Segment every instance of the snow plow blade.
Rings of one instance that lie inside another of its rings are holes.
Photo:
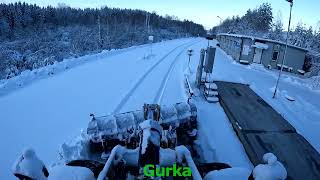
[[[129,148],[135,148],[139,142],[139,124],[146,119],[145,115],[143,110],[138,110],[112,115],[97,117],[92,115],[92,120],[88,123],[87,134],[90,140],[90,147],[91,151],[96,152],[101,152],[111,150],[115,146],[119,144],[124,145]],[[163,132],[171,131],[173,128],[176,132],[178,137],[177,142],[179,144],[185,143],[183,139],[186,139],[182,133],[190,132],[197,128],[197,110],[196,106],[192,103],[186,103],[177,103],[173,105],[169,106],[159,106],[160,110],[160,116],[159,123],[163,129]],[[166,136],[165,134],[162,136]]]

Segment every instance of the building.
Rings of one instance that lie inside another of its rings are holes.
[[[246,64],[255,63],[262,64],[266,67],[270,69],[281,69],[282,60],[284,59],[285,43],[273,40],[253,37],[249,36],[233,34],[217,34],[217,40],[219,41],[221,49],[222,49],[228,54],[232,56],[234,60],[238,61],[239,63]],[[296,46],[288,45],[287,53],[287,57],[284,64],[283,69],[285,71],[297,73],[304,74],[303,68],[305,60],[306,55],[308,50]]]

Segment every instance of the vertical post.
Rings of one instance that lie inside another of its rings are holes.
[[[152,48],[154,37],[155,36],[149,36],[148,38],[150,45],[150,56],[152,56]]]
[[[282,60],[281,68],[279,72],[278,78],[276,84],[273,96],[272,98],[275,98],[277,91],[277,90],[281,76],[283,69],[284,64],[287,57],[288,41],[290,33],[290,29],[291,21],[292,14],[293,0],[287,0],[290,4],[290,13],[288,27],[287,35],[286,40],[286,44],[284,58]]]
[[[201,85],[202,76],[203,68],[203,63],[205,54],[205,50],[203,49],[201,49],[200,56],[200,58],[197,70],[196,80],[196,84],[199,89]]]
[[[190,62],[190,61],[192,54],[193,50],[192,49],[188,49],[188,57],[189,55],[188,65],[189,73],[191,73]]]

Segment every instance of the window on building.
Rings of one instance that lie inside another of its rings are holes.
[[[274,61],[278,60],[279,55],[279,51],[274,51],[272,55],[272,60]]]

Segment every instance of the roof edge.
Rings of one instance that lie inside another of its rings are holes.
[[[219,36],[227,36],[241,38],[248,38],[254,40],[258,40],[265,41],[273,43],[277,43],[282,45],[286,45],[286,43],[283,43],[285,42],[275,40],[262,38],[246,35],[236,34],[220,33],[216,35]],[[308,52],[311,50],[304,48],[297,46],[289,44],[288,45],[288,46],[294,48]]]

